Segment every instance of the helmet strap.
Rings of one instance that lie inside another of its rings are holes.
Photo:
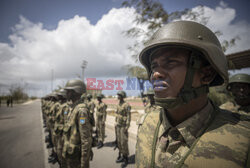
[[[200,56],[201,54],[195,51],[192,51],[192,52],[189,59],[188,64],[186,75],[183,87],[180,92],[178,96],[175,98],[155,98],[156,105],[158,105],[164,108],[165,109],[173,109],[178,107],[184,104],[186,104],[192,100],[200,96],[209,92],[209,88],[208,85],[203,85],[197,88],[193,88],[192,86],[194,75],[196,70],[200,69],[201,65],[201,61]]]

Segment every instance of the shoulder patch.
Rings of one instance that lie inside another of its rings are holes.
[[[80,124],[85,124],[86,118],[84,117],[80,117]]]

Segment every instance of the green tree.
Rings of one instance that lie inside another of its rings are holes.
[[[10,96],[12,96],[13,100],[17,100],[15,101],[22,100],[26,100],[28,99],[28,95],[24,92],[24,88],[23,88],[20,86],[16,86],[16,87],[12,85],[10,89],[9,88]]]

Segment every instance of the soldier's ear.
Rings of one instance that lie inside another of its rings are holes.
[[[209,65],[207,66],[201,67],[200,71],[201,77],[202,75],[201,80],[201,84],[205,85],[205,84],[209,85],[209,83],[213,81],[216,75],[216,71],[212,68],[213,67]]]

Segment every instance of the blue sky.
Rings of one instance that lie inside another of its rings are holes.
[[[91,23],[92,24],[96,24],[97,21],[112,8],[117,8],[121,7],[123,0],[0,0],[0,22],[1,20],[0,29],[0,41],[4,42],[8,41],[8,36],[11,32],[11,28],[19,21],[19,16],[21,15],[33,22],[42,22],[45,28],[50,29],[54,29],[57,25],[60,20],[65,19],[69,19],[77,15],[82,16],[86,16]],[[168,12],[174,12],[172,11],[182,10],[186,8],[190,8],[194,7],[198,5],[205,5],[213,8],[221,2],[217,0],[160,0],[164,7]],[[250,21],[250,10],[249,12],[250,0],[224,0],[224,2],[228,4],[229,7],[232,7],[237,10],[237,14],[234,21],[245,20]]]
[[[120,0],[57,0],[0,0],[0,94],[8,94],[8,88],[12,85],[21,85],[28,91],[30,95],[39,96],[43,96],[51,91],[51,72],[53,68],[53,88],[65,84],[67,80],[81,76],[81,64],[83,60],[87,60],[88,64],[85,73],[85,78],[126,79],[126,73],[121,67],[130,64],[135,64],[127,47],[133,44],[135,39],[131,39],[124,37],[123,32],[135,26],[133,20],[136,16],[133,8],[121,8],[122,1]],[[248,0],[226,0],[222,1],[212,0],[160,0],[163,4],[165,9],[170,12],[187,8],[197,11],[197,5],[204,5],[204,13],[200,16],[210,17],[207,26],[213,31],[221,30],[223,33],[219,38],[220,41],[229,40],[235,37],[239,37],[238,44],[228,49],[226,53],[231,53],[240,51],[250,49],[250,16],[248,8],[250,4]],[[116,91],[108,92],[104,94],[114,94]],[[130,94],[138,95],[138,92],[132,92]],[[146,26],[141,27],[146,31]],[[184,20],[188,19],[183,16]],[[139,39],[142,40],[143,36]]]

